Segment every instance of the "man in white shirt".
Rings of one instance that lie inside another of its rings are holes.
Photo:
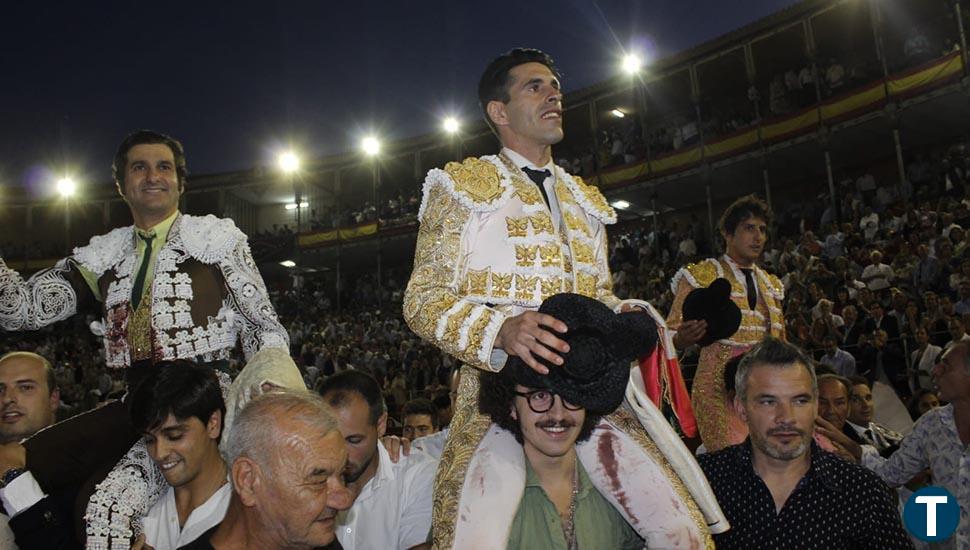
[[[863,271],[861,277],[871,291],[876,292],[889,288],[895,276],[893,269],[888,265],[882,262],[882,254],[878,251],[873,251],[870,255],[871,263]]]
[[[420,547],[427,541],[431,526],[432,490],[438,460],[415,448],[395,464],[379,441],[386,431],[387,415],[379,384],[373,377],[360,371],[344,371],[326,379],[319,391],[337,421],[349,452],[345,479],[349,487],[357,496],[352,507],[338,514],[336,520],[337,537],[344,550],[367,549],[404,549]]]
[[[227,509],[232,492],[228,479],[228,468],[219,451],[225,406],[218,378],[213,370],[183,360],[153,369],[132,395],[131,415],[133,426],[144,435],[147,451],[170,485],[145,515],[143,541],[155,550],[174,550],[191,542],[222,521]]]

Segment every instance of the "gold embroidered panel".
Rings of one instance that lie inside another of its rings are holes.
[[[456,191],[469,197],[476,202],[487,204],[496,201],[502,194],[501,179],[497,168],[493,163],[476,158],[468,158],[463,163],[451,162],[445,166],[445,170],[451,177],[454,182]]]

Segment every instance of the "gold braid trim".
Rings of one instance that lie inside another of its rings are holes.
[[[450,425],[449,435],[440,460],[434,484],[433,499],[432,529],[434,550],[451,549],[453,545],[455,525],[458,518],[458,508],[462,489],[470,461],[475,451],[485,435],[491,423],[488,417],[479,413],[477,406],[481,371],[464,364],[461,368],[461,376],[455,413]]]
[[[706,521],[702,513],[684,483],[670,465],[668,459],[659,449],[636,418],[624,405],[605,418],[637,443],[662,470],[671,483],[675,491],[687,507],[688,512],[704,539],[704,547],[708,550],[713,550],[715,546]]]

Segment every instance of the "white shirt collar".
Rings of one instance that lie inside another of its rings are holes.
[[[505,154],[518,168],[527,167],[536,170],[549,170],[551,175],[554,172],[555,165],[551,158],[547,164],[541,167],[539,167],[522,155],[507,147],[502,147],[502,153]]]

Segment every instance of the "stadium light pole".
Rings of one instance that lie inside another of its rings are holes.
[[[642,73],[644,63],[642,58],[636,53],[631,52],[624,55],[621,62],[622,71],[630,77],[638,116],[641,127],[641,136],[646,146],[649,147],[646,113],[647,108],[646,101],[646,88]],[[648,160],[650,155],[648,150]]]
[[[460,133],[461,124],[458,118],[453,116],[449,116],[443,119],[442,126],[443,130],[448,134],[453,141],[456,155],[456,161],[460,162],[462,160],[463,152],[463,145]]]
[[[65,248],[66,254],[70,254],[70,228],[71,224],[70,211],[70,200],[77,190],[77,183],[71,178],[66,176],[56,181],[56,188],[58,193],[64,200],[65,224]]]
[[[381,214],[379,188],[381,184],[381,174],[379,158],[381,147],[381,143],[379,139],[372,135],[364,137],[361,143],[361,148],[365,155],[371,159],[372,167],[373,198],[377,219],[375,223],[377,224],[378,245],[376,266],[377,274],[377,284],[378,306],[382,308],[382,264],[381,257],[380,212]]]

